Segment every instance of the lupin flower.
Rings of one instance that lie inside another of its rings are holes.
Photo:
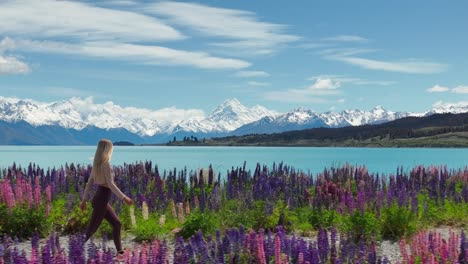
[[[177,216],[177,214],[175,204],[173,200],[170,200],[169,204],[170,206],[171,214],[175,219]]]
[[[136,227],[136,225],[135,210],[133,206],[131,206],[129,211],[130,213],[131,225],[134,227]]]
[[[51,208],[51,200],[52,198],[51,187],[49,184],[46,188],[46,216],[49,216]]]
[[[159,226],[161,227],[165,225],[166,218],[164,214],[160,216],[159,221]]]
[[[149,216],[148,205],[145,200],[144,202],[143,200],[142,207],[142,215],[144,220],[148,220]]]
[[[267,264],[264,248],[264,240],[263,233],[264,232],[260,231],[256,238],[257,246],[257,260],[258,260],[260,264]]]
[[[177,203],[177,216],[179,223],[183,223],[184,221],[184,212],[183,203]]]
[[[280,264],[282,263],[281,258],[281,243],[279,235],[275,236],[275,264]]]
[[[190,204],[187,200],[185,203],[185,213],[186,215],[190,215]]]

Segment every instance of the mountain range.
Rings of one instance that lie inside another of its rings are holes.
[[[371,124],[379,124],[409,116],[427,116],[436,113],[461,113],[468,112],[468,106],[442,106],[431,109],[423,113],[397,112],[390,111],[378,106],[369,111],[357,110],[346,110],[339,112],[327,112],[321,113],[302,108],[298,108],[286,113],[280,113],[261,106],[245,107],[236,98],[226,100],[207,116],[169,119],[161,118],[162,112],[139,108],[129,107],[122,107],[111,102],[100,104],[94,103],[90,97],[85,99],[74,97],[68,100],[49,103],[40,102],[28,99],[0,97],[0,144],[20,144],[35,145],[39,144],[56,145],[72,145],[89,144],[94,145],[99,138],[105,137],[115,141],[130,141],[137,144],[148,143],[163,143],[175,137],[194,136],[202,138],[263,133],[272,133],[321,127],[333,128]]]

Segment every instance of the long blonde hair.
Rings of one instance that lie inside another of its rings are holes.
[[[103,165],[109,164],[112,154],[113,145],[111,141],[107,139],[101,139],[98,144],[94,158],[93,166],[93,170],[97,173],[102,173],[104,168]]]

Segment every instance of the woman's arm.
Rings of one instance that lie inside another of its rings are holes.
[[[83,196],[82,201],[86,201],[92,186],[94,183],[93,170],[92,170],[85,188]]]
[[[121,200],[125,199],[127,197],[116,185],[114,181],[114,173],[111,168],[110,165],[108,166],[106,166],[106,173],[105,178],[107,187]]]

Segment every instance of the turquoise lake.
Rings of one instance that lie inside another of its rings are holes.
[[[254,169],[257,162],[270,166],[274,163],[282,162],[297,169],[314,173],[321,171],[326,167],[348,163],[355,165],[365,165],[369,171],[389,174],[395,172],[398,166],[409,169],[421,164],[426,166],[433,165],[445,165],[449,168],[463,168],[468,166],[468,149],[403,148],[334,148],[296,147],[184,147],[146,146],[125,147],[117,146],[114,150],[112,161],[114,165],[150,160],[159,166],[160,170],[177,168],[181,169],[185,167],[190,170],[208,167],[211,163],[215,171],[224,175],[229,168],[240,166],[246,161],[247,168]],[[91,164],[95,150],[95,146],[0,146],[0,168],[11,166],[13,162],[24,167],[33,162],[42,167],[58,167],[66,163],[85,164]]]

